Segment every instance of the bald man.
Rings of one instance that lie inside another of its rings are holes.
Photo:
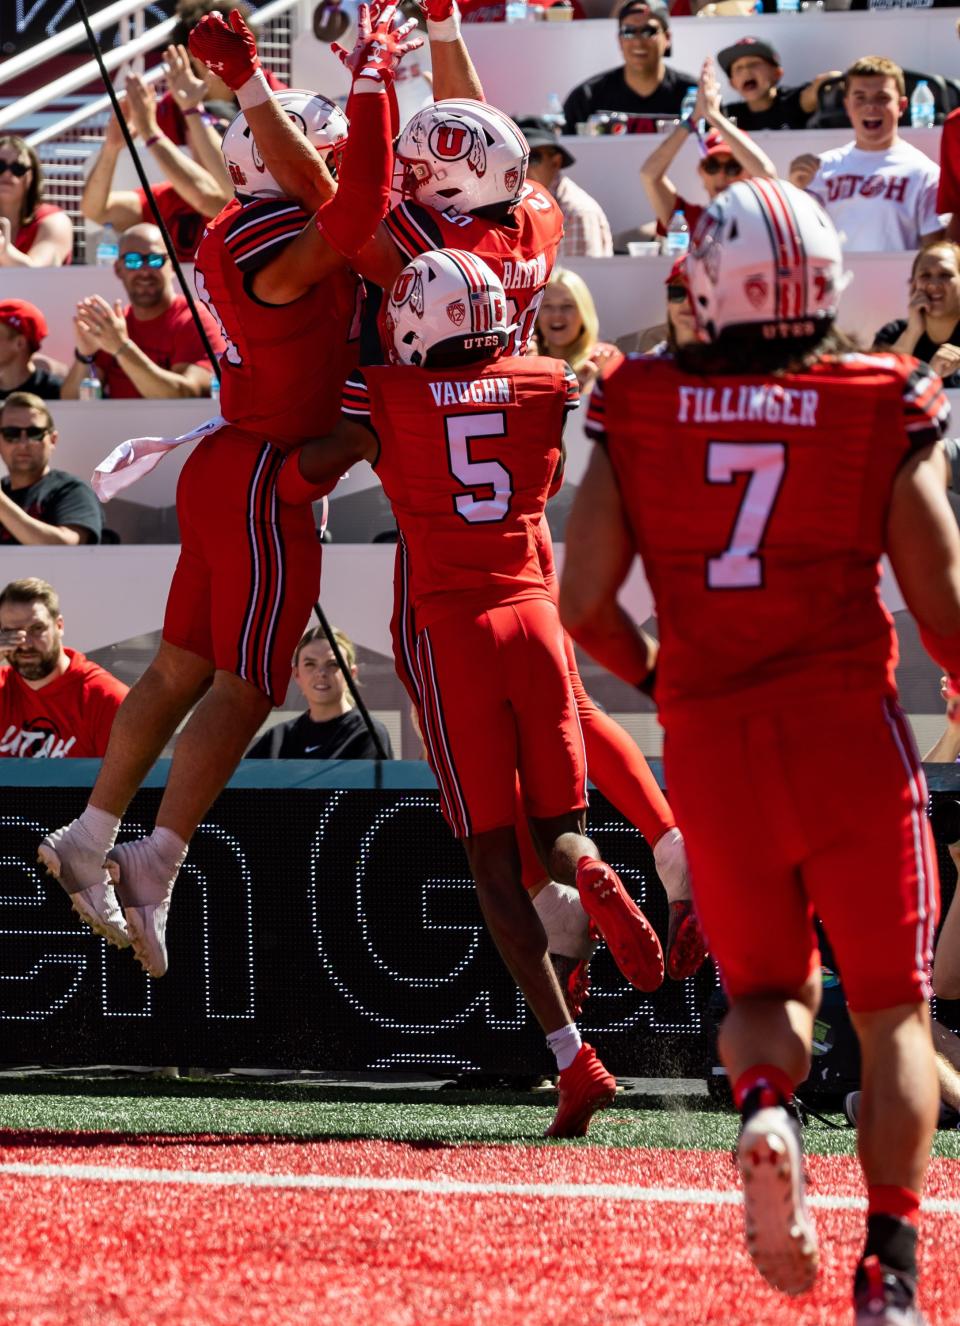
[[[120,298],[111,305],[98,293],[79,302],[74,322],[76,339],[75,358],[61,390],[62,399],[77,399],[81,382],[93,370],[103,385],[103,396],[115,399],[143,397],[152,399],[209,396],[212,372],[206,350],[184,295],[175,293],[173,271],[158,227],[145,223],[131,227],[119,239],[119,256],[113,268],[130,301],[125,309]],[[212,348],[218,356],[225,349],[222,337],[210,314],[201,306],[199,312]]]

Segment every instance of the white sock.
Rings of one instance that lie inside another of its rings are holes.
[[[75,822],[82,827],[94,847],[101,850],[105,855],[115,844],[120,823],[120,818],[89,804]]]
[[[550,880],[536,895],[532,901],[546,933],[548,952],[578,960],[591,958],[597,945],[589,936],[589,919],[583,907],[576,889]]]
[[[169,866],[173,869],[179,869],[187,853],[188,844],[170,829],[159,827],[155,827],[148,841],[153,845],[164,864]]]
[[[689,901],[691,896],[689,873],[683,837],[678,828],[674,827],[666,832],[657,842],[653,850],[655,866],[669,903],[682,900]]]
[[[573,1023],[569,1023],[554,1032],[548,1034],[546,1038],[548,1046],[555,1056],[558,1070],[562,1072],[572,1064],[582,1046],[582,1040],[577,1026]]]

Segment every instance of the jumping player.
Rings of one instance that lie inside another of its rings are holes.
[[[368,367],[350,376],[344,389],[343,418],[330,435],[311,444],[303,466],[287,464],[280,491],[296,497],[305,480],[330,488],[344,471],[363,458],[375,466],[411,554],[410,590],[417,621],[414,681],[420,725],[450,828],[464,842],[487,927],[546,1035],[560,1071],[560,1103],[549,1136],[585,1134],[593,1112],[611,1102],[616,1085],[571,1021],[547,953],[544,931],[522,884],[514,821],[518,772],[527,816],[547,870],[558,880],[577,887],[601,922],[615,911],[633,918],[616,929],[622,946],[652,947],[657,939],[584,832],[586,793],[584,755],[556,606],[543,581],[534,537],[560,463],[563,422],[579,395],[575,376],[559,360],[503,355],[509,339],[505,292],[492,270],[468,252],[449,250],[418,256],[397,277],[385,311],[391,366]],[[627,965],[631,955],[614,952]]]
[[[438,102],[418,112],[404,128],[395,147],[403,198],[356,259],[356,270],[387,291],[406,262],[427,250],[449,248],[469,250],[491,267],[507,291],[512,354],[527,353],[541,299],[562,237],[562,214],[549,192],[525,178],[529,150],[522,133],[508,116],[483,102],[481,88],[462,39],[453,0],[431,0],[425,5]],[[650,843],[670,907],[666,970],[679,981],[695,972],[706,956],[700,929],[691,907],[686,855],[674,817],[641,752],[631,738],[590,700],[579,676],[572,644],[565,642],[593,782]],[[254,39],[238,17],[228,26],[218,14],[206,16],[191,36],[191,49],[246,100],[257,86],[257,103],[247,113],[261,152],[289,195],[309,202],[316,197],[319,168],[307,143],[272,100],[260,70]],[[417,633],[406,585],[410,554],[401,536],[397,550],[393,636],[398,674],[416,704],[410,648]],[[544,577],[556,587],[550,536],[545,518],[538,534]],[[652,952],[642,985],[651,990],[663,980],[663,956]],[[528,888],[540,889],[544,876],[525,852],[524,880]]]
[[[794,1295],[812,1287],[817,1269],[816,1235],[804,1201],[800,1134],[788,1110],[795,1086],[806,1078],[822,980],[812,916],[821,917],[836,955],[863,1055],[859,1150],[868,1192],[866,1242],[853,1280],[856,1326],[920,1326],[915,1300],[917,1220],[938,1101],[929,1023],[929,957],[938,911],[937,876],[925,814],[926,790],[910,729],[896,702],[894,626],[879,597],[879,557],[886,552],[930,650],[957,682],[960,665],[960,536],[945,496],[945,464],[937,443],[950,417],[940,381],[912,357],[846,353],[831,331],[843,285],[839,237],[816,200],[785,183],[757,180],[736,184],[710,206],[695,231],[688,261],[691,298],[704,344],[682,348],[674,361],[629,358],[593,395],[588,428],[597,443],[571,516],[568,535],[578,554],[564,569],[560,610],[573,637],[616,674],[636,685],[653,681],[663,727],[668,782],[687,841],[698,910],[730,999],[719,1046],[743,1121],[737,1148],[750,1253],[768,1283]],[[616,602],[635,554],[641,557],[659,610],[660,654]],[[844,786],[833,782],[838,750],[844,755]]]
[[[275,487],[284,456],[322,425],[333,426],[344,378],[357,361],[360,284],[346,266],[379,224],[388,203],[392,155],[386,92],[400,58],[420,41],[404,42],[409,24],[391,32],[392,8],[383,12],[373,30],[363,16],[356,55],[349,136],[344,146],[346,122],[335,105],[308,93],[284,93],[284,110],[298,118],[319,152],[343,151],[339,188],[313,219],[285,197],[262,162],[242,113],[224,137],[224,154],[238,195],[208,227],[197,249],[197,292],[220,321],[227,347],[221,361],[223,427],[208,429],[183,470],[176,497],[182,548],[169,595],[160,650],[117,714],[105,760],[82,816],[43,840],[38,855],[70,895],[75,910],[93,929],[122,947],[132,942],[137,959],[150,975],[160,977],[167,968],[165,930],[172,889],[192,836],[269,711],[286,693],[291,655],[319,592],[320,552],[311,510],[281,504]],[[192,706],[196,705],[177,744],[154,831],[148,838],[115,845],[121,817],[146,773]]]

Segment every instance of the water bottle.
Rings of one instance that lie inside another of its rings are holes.
[[[910,99],[910,118],[911,126],[915,128],[929,128],[934,126],[936,115],[936,104],[934,96],[926,80],[919,80]]]
[[[667,230],[662,249],[663,253],[674,259],[681,257],[686,253],[689,246],[689,228],[685,217],[682,211],[678,209],[674,212]]]
[[[98,400],[102,398],[102,385],[92,365],[88,369],[87,374],[80,383],[78,394],[80,400]]]
[[[220,402],[221,386],[219,378],[215,375],[212,375],[210,385],[210,398],[215,402]]]
[[[112,267],[119,256],[119,246],[116,231],[112,224],[108,223],[103,227],[96,250],[95,262],[98,267]]]
[[[561,99],[556,92],[549,92],[546,110],[542,117],[545,122],[551,126],[555,131],[562,132],[565,122],[565,116]]]
[[[691,85],[687,89],[680,107],[680,118],[685,121],[690,119],[693,114],[697,99],[697,86]]]
[[[505,18],[507,23],[525,22],[529,16],[527,0],[506,0],[505,9]]]
[[[800,9],[800,0],[776,0],[776,8],[778,13],[798,13]]]

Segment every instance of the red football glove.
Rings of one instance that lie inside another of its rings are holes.
[[[420,6],[425,17],[428,21],[441,22],[451,17],[453,13],[453,0],[420,0]]]
[[[334,42],[330,47],[352,74],[354,83],[361,79],[368,79],[389,87],[395,78],[399,62],[404,55],[423,46],[423,37],[417,37],[407,41],[403,40],[416,25],[416,20],[411,19],[394,29],[390,28],[396,16],[396,5],[389,4],[380,6],[374,23],[371,18],[371,8],[362,4],[358,11],[358,32],[356,44],[351,52]]]
[[[260,67],[255,38],[239,12],[235,9],[229,13],[229,24],[215,11],[203,16],[191,32],[188,43],[191,53],[235,91],[242,87]]]

